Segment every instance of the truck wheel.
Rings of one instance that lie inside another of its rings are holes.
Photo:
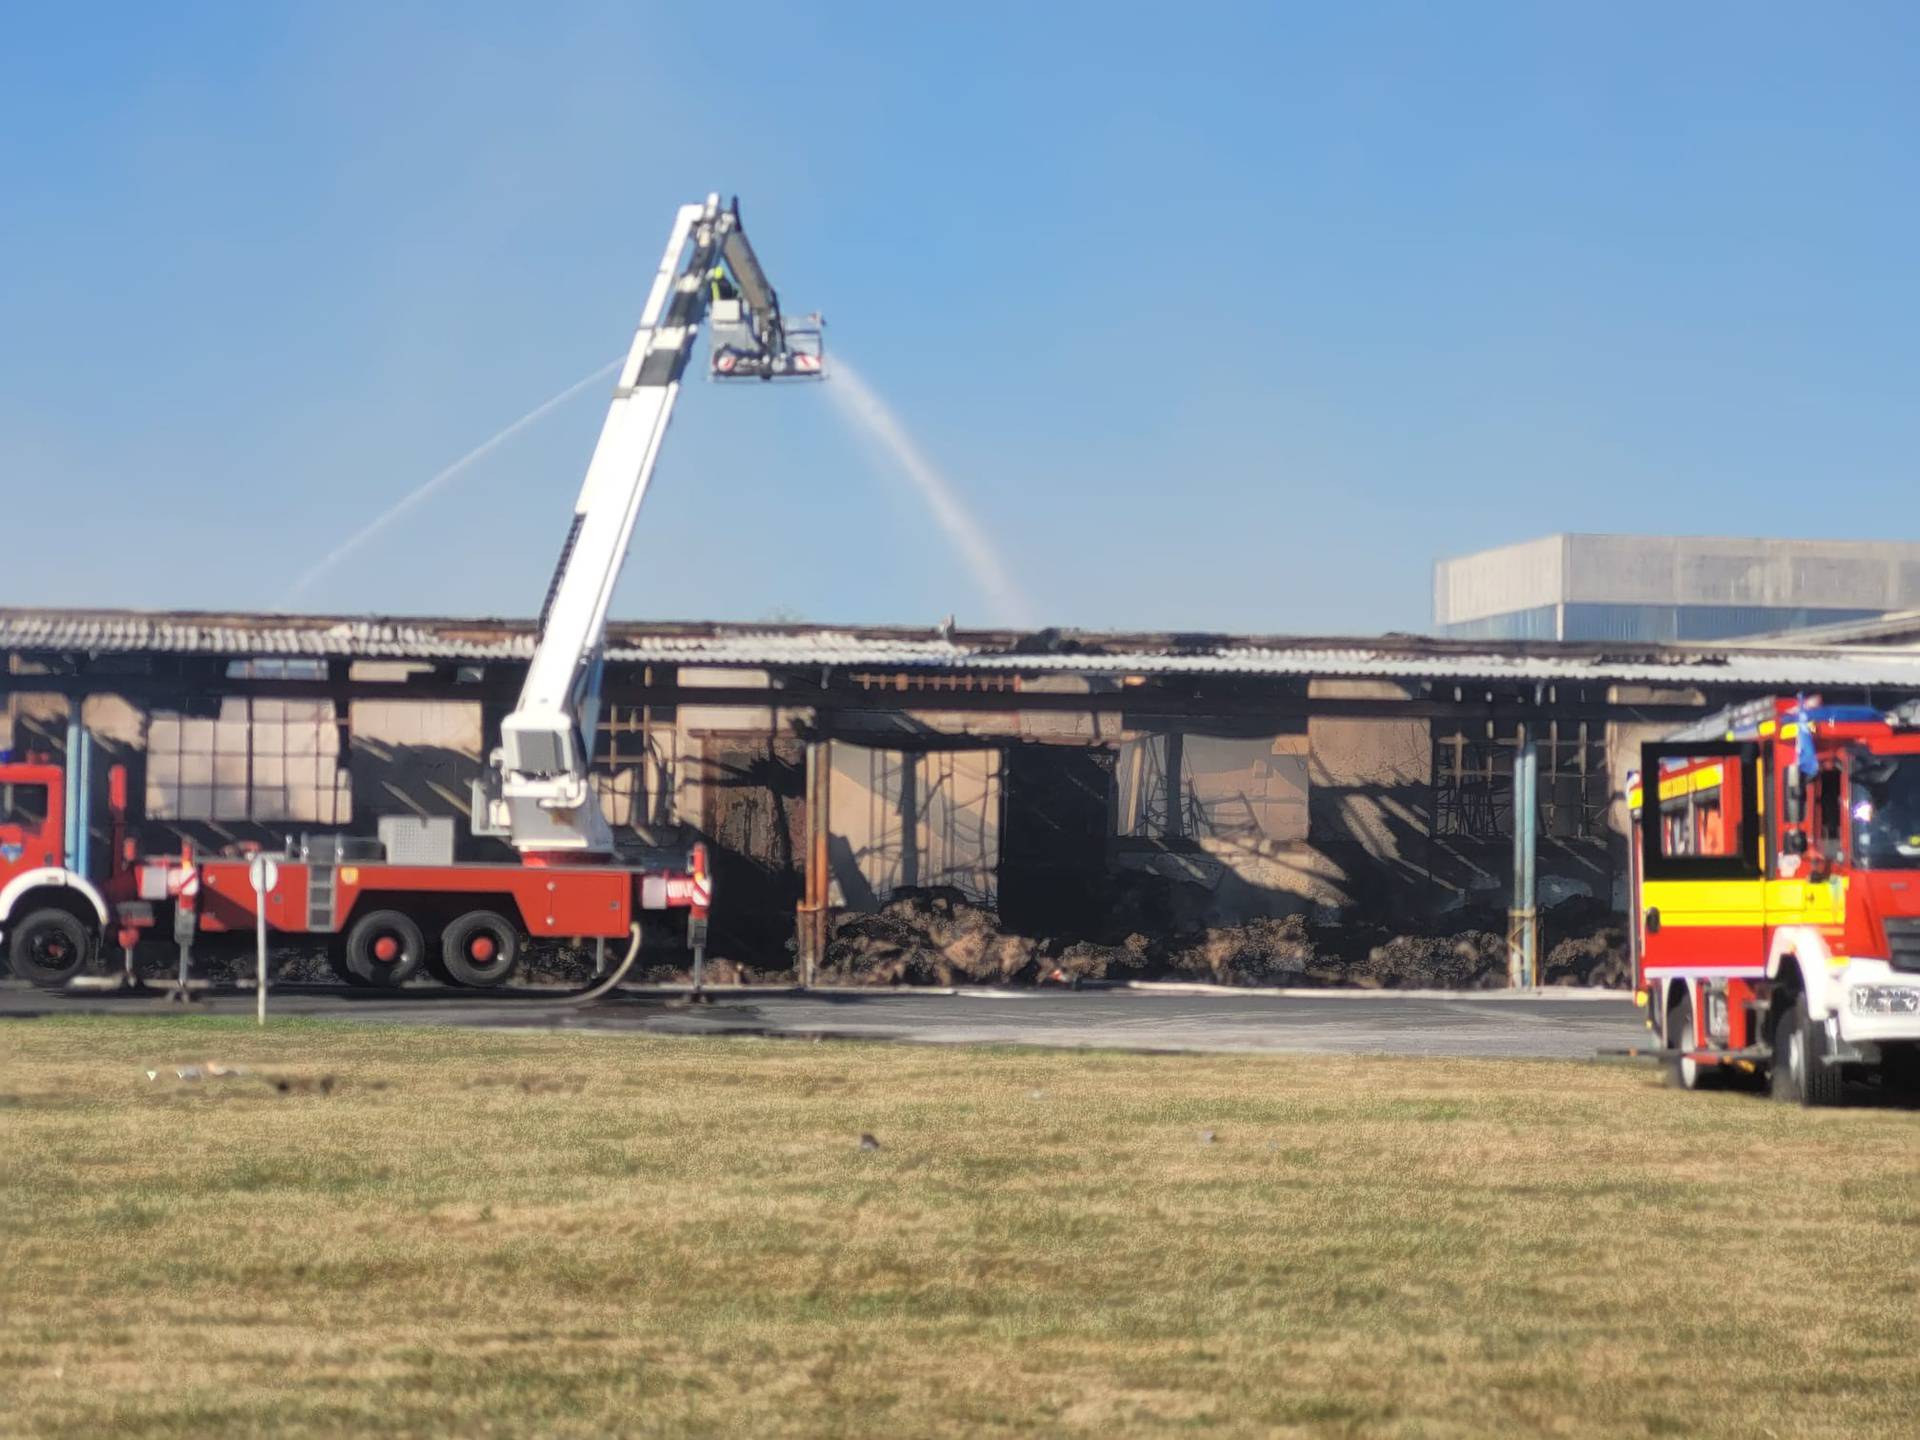
[[[1681,997],[1668,1012],[1666,1029],[1663,1038],[1668,1049],[1674,1052],[1668,1063],[1668,1083],[1685,1090],[1694,1091],[1709,1087],[1712,1078],[1709,1073],[1719,1067],[1702,1065],[1700,1061],[1683,1058],[1682,1052],[1694,1045],[1693,1005],[1690,993],[1683,986]]]
[[[1828,1063],[1825,1026],[1812,1020],[1805,995],[1800,993],[1775,1027],[1771,1088],[1774,1098],[1811,1107],[1839,1105],[1844,1092],[1844,1077],[1840,1066]]]
[[[353,973],[347,962],[345,945],[343,941],[336,941],[329,944],[326,950],[326,962],[330,971],[340,983],[350,986],[363,988],[367,983]]]
[[[504,916],[490,910],[477,910],[458,917],[443,932],[441,947],[441,967],[453,984],[481,988],[495,986],[507,980],[515,968],[519,958],[519,936],[517,928]]]
[[[419,926],[401,911],[381,910],[366,914],[351,927],[345,942],[345,964],[352,977],[363,985],[379,988],[395,988],[404,984],[419,969],[425,954],[425,941]]]
[[[13,973],[18,978],[43,986],[61,985],[90,967],[93,949],[92,938],[88,929],[78,918],[62,910],[42,910],[28,916],[13,927],[9,945],[9,956]]]

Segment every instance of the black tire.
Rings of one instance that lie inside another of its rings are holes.
[[[447,926],[442,936],[439,968],[453,984],[475,988],[487,988],[504,983],[516,969],[520,958],[520,936],[517,928],[507,917],[490,910],[477,910],[460,916]]]
[[[1842,1102],[1845,1078],[1840,1065],[1829,1063],[1825,1027],[1812,1019],[1804,993],[1795,995],[1792,1005],[1781,1015],[1774,1030],[1771,1093],[1777,1099],[1810,1107],[1834,1106]]]
[[[425,958],[426,944],[418,923],[402,912],[391,910],[378,910],[366,914],[354,923],[347,935],[344,947],[344,962],[351,976],[360,984],[374,988],[396,988],[406,983],[419,969]]]
[[[95,949],[93,933],[81,920],[64,910],[50,909],[31,913],[10,927],[9,958],[14,976],[40,986],[58,986],[91,968]]]
[[[339,982],[349,986],[364,988],[367,983],[354,974],[348,966],[344,941],[336,941],[326,947],[326,962],[331,972]]]
[[[1680,986],[1680,997],[1668,1010],[1664,1036],[1665,1048],[1673,1053],[1667,1062],[1667,1080],[1672,1085],[1690,1092],[1711,1087],[1719,1067],[1682,1059],[1682,1053],[1695,1045],[1692,997],[1686,986]]]

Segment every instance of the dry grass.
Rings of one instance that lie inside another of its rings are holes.
[[[67,1436],[392,1433],[873,1434],[1215,1430],[1229,1434],[1912,1435],[1920,1409],[1920,1115],[1901,1111],[1802,1112],[1741,1096],[1679,1096],[1639,1069],[1521,1063],[1047,1054],[279,1024],[265,1036],[226,1020],[70,1020],[12,1024],[0,1043],[0,1429]],[[335,1086],[282,1093],[255,1079],[148,1082],[145,1069],[210,1058]]]

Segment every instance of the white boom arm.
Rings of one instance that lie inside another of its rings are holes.
[[[759,376],[820,373],[817,350],[807,366],[792,363],[776,299],[741,231],[737,207],[723,209],[716,194],[703,203],[680,207],[574,508],[574,517],[543,606],[534,653],[516,708],[505,720],[488,776],[475,786],[475,832],[507,835],[521,851],[564,851],[587,855],[610,854],[614,842],[590,781],[589,769],[597,729],[603,642],[610,602],[700,326],[716,287],[711,273],[723,262],[737,296]]]

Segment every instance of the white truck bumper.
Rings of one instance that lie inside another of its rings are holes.
[[[1856,1043],[1920,1042],[1920,972],[1894,970],[1886,960],[1853,957],[1842,972],[1833,978],[1837,983],[1831,1007],[1842,1039]]]

